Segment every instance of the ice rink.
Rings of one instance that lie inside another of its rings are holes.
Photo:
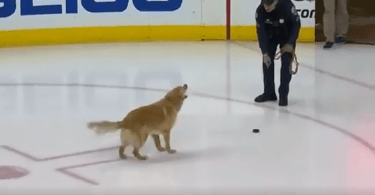
[[[297,56],[300,64],[298,73],[292,78],[288,107],[279,107],[277,102],[257,104],[253,101],[256,96],[263,93],[262,58],[257,42],[206,42],[171,42],[125,43],[6,48],[0,50],[0,166],[18,166],[28,170],[28,174],[21,178],[0,180],[0,191],[13,192],[19,191],[78,190],[101,191],[112,190],[127,194],[132,192],[140,194],[173,191],[173,194],[198,192],[232,194],[257,192],[300,191],[313,193],[319,191],[341,193],[346,190],[370,194],[375,192],[375,50],[373,46],[346,44],[326,51],[322,49],[322,44],[297,44]],[[138,161],[133,158],[130,146],[125,152],[130,158],[123,160],[118,158],[119,132],[98,136],[85,127],[87,122],[95,120],[121,120],[132,109],[158,100],[164,97],[166,91],[184,83],[189,85],[189,95],[180,113],[171,137],[172,149],[178,150],[176,154],[159,153],[150,137],[141,152],[150,158],[146,161]],[[279,87],[280,59],[275,64],[275,85]],[[253,128],[261,129],[258,134],[252,132]]]

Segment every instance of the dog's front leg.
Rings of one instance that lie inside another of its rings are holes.
[[[161,146],[160,137],[159,135],[155,134],[152,135],[152,136],[154,140],[155,145],[158,151],[163,152],[167,150]]]
[[[166,146],[166,150],[169,151],[167,152],[171,154],[176,153],[176,150],[172,150],[170,146],[170,131],[168,131],[163,135],[164,137]]]

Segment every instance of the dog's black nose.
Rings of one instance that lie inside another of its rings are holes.
[[[184,98],[186,99],[188,96],[186,94]]]

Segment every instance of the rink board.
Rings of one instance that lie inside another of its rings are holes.
[[[160,1],[154,0],[83,0],[79,1],[71,0],[55,0],[51,1],[39,0],[8,0],[0,11],[0,47],[38,45],[101,42],[137,41],[159,41],[178,40],[182,41],[197,40],[226,40],[229,32],[231,40],[244,40],[257,41],[255,27],[255,10],[259,4],[259,0],[167,0]],[[300,42],[314,42],[315,3],[307,1],[293,1],[301,15],[302,27],[299,39]],[[15,8],[10,2],[15,1]]]

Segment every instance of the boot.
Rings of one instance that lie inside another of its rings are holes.
[[[288,104],[288,100],[287,96],[280,96],[279,105],[280,106],[287,106]]]
[[[341,44],[346,43],[346,38],[342,36],[338,36],[340,37],[336,37],[335,42]]]
[[[256,97],[254,101],[258,103],[269,101],[276,101],[277,99],[277,97],[275,93],[271,94],[267,94],[263,93],[264,94],[257,96],[259,97]]]
[[[332,48],[332,47],[334,43],[332,42],[326,42],[325,46],[324,44],[324,49],[327,49]]]

